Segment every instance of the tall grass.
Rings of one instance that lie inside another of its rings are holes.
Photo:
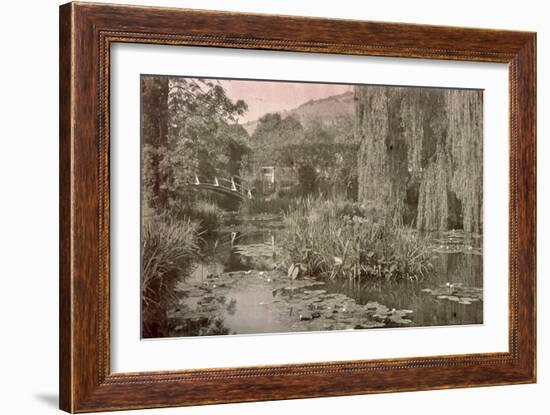
[[[300,264],[307,274],[327,276],[331,278],[342,277],[358,277],[381,278],[392,280],[400,279],[417,280],[428,274],[432,267],[430,262],[431,254],[427,241],[411,230],[367,217],[365,211],[355,203],[340,201],[330,201],[308,198],[297,203],[295,207],[284,215],[285,228],[280,245],[280,251],[284,265]]]
[[[179,272],[189,270],[199,250],[199,225],[189,219],[178,222],[151,216],[145,222],[142,228],[141,245],[142,271],[142,301],[145,306],[159,302],[164,288],[168,287],[169,283],[168,279],[174,276]]]
[[[198,222],[202,232],[209,233],[218,229],[223,222],[223,210],[214,203],[204,200],[198,200],[191,209],[189,216]]]
[[[194,223],[195,221],[201,234],[206,234],[214,232],[223,224],[223,210],[214,202],[202,199],[196,199],[187,203],[181,208],[180,208],[176,217],[184,221],[191,219]]]

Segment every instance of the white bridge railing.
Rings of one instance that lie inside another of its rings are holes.
[[[213,190],[212,188],[218,188],[225,193],[233,193],[248,197],[250,199],[252,199],[252,193],[250,188],[243,186],[240,182],[236,182],[234,176],[228,179],[216,176],[212,178],[208,178],[204,176],[194,175],[193,185],[198,187],[209,188]]]

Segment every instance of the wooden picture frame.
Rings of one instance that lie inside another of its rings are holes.
[[[83,412],[328,396],[527,383],[536,381],[536,33],[523,32],[310,18],[98,4],[70,3],[60,7],[60,408],[69,412]],[[275,366],[134,373],[110,373],[110,321],[109,122],[109,90],[110,46],[117,42],[340,54],[507,63],[509,67],[510,145],[509,232],[509,352],[394,359],[294,364]]]

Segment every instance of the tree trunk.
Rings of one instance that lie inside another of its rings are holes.
[[[148,157],[142,164],[142,180],[149,181],[151,195],[145,195],[146,203],[149,207],[161,212],[167,206],[167,195],[166,191],[163,187],[163,183],[166,179],[161,167],[164,152],[162,150],[167,148],[168,142],[168,103],[169,81],[168,77],[149,77],[141,79],[142,97],[142,103],[141,114],[142,124],[141,128],[142,132],[142,146],[147,146]]]

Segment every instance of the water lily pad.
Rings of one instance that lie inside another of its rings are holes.
[[[412,323],[412,320],[404,318],[404,317],[413,312],[410,310],[392,310],[389,315],[388,318],[390,321],[396,324],[408,324]]]
[[[168,314],[175,335],[189,335],[189,332],[205,334],[225,333],[224,318],[233,318],[238,313],[239,301],[235,301],[235,293],[256,287],[269,293],[269,297],[258,298],[256,303],[257,307],[268,310],[274,320],[284,325],[286,331],[350,330],[375,328],[410,324],[411,320],[407,317],[412,310],[391,310],[385,305],[372,301],[364,305],[356,303],[354,299],[343,293],[329,292],[324,288],[325,282],[316,280],[308,276],[294,280],[289,280],[287,273],[274,270],[267,271],[243,270],[213,274],[208,278],[197,280],[187,280],[180,284],[177,293],[180,298],[178,302],[178,310],[174,309]]]
[[[440,300],[446,300],[459,303],[460,304],[469,305],[475,302],[483,300],[483,289],[480,287],[471,287],[465,286],[461,283],[447,284],[432,288],[427,288],[420,291],[434,296]]]

